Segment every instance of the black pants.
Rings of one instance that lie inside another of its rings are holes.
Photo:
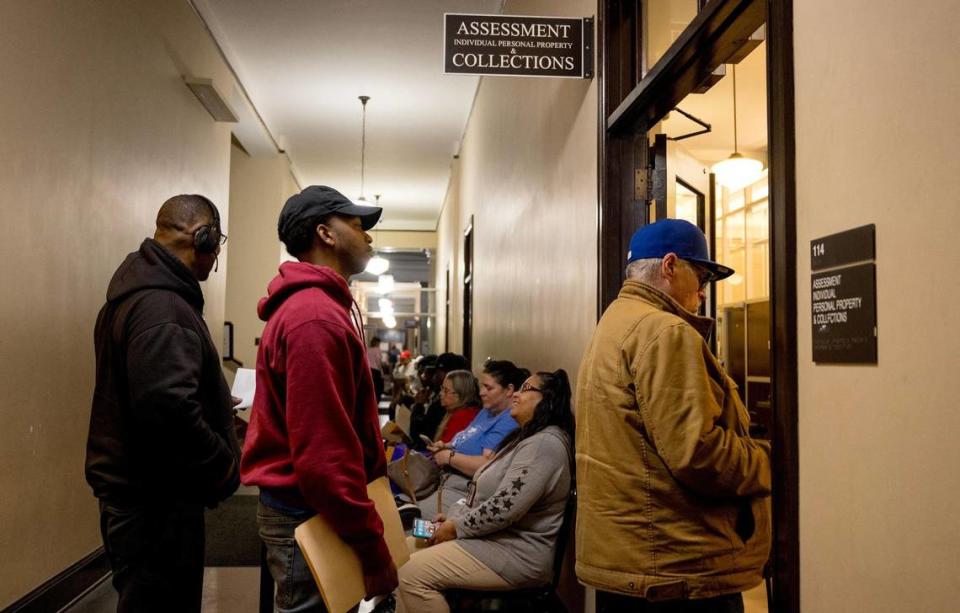
[[[385,385],[382,372],[378,369],[371,368],[371,373],[375,389],[377,403],[379,404],[380,401],[384,392]]]
[[[654,602],[643,599],[606,592],[598,591],[596,599],[597,604],[596,613],[744,613],[743,602],[741,593],[725,595],[708,599],[676,600]]]
[[[101,531],[106,552],[113,571],[113,584],[119,595],[118,613],[167,612],[200,613],[202,598],[204,550],[204,523],[203,506],[197,505],[159,503],[155,505],[123,506],[100,501]]]

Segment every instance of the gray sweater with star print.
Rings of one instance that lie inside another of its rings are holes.
[[[514,586],[523,587],[548,584],[552,579],[554,550],[571,486],[571,448],[569,437],[558,427],[550,426],[502,452],[475,475],[476,493],[472,502],[454,505],[449,514],[457,529],[457,542],[469,553]]]

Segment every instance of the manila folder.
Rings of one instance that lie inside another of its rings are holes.
[[[365,598],[364,579],[360,560],[352,548],[341,539],[335,529],[320,515],[316,515],[296,528],[295,538],[309,566],[329,613],[345,613]],[[397,507],[386,476],[382,477],[368,484],[368,497],[374,503],[384,525],[384,538],[397,569],[406,562],[410,556]]]

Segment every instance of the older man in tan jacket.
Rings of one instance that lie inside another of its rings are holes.
[[[769,500],[771,485],[769,446],[748,435],[749,418],[734,385],[706,344],[714,321],[697,315],[707,283],[727,277],[734,271],[710,260],[702,232],[686,221],[666,219],[639,229],[631,240],[626,280],[619,295],[602,316],[579,370],[576,409],[577,468],[579,496],[576,538],[576,573],[582,582],[598,589],[598,613],[647,611],[666,612],[743,612],[741,592],[758,584],[771,542]]]

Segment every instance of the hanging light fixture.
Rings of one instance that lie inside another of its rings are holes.
[[[366,114],[366,105],[370,98],[370,96],[362,95],[357,98],[360,100],[362,107],[362,122],[361,145],[361,176],[360,193],[358,200],[365,203],[367,202],[364,192],[365,174],[365,136]]]
[[[378,300],[378,305],[381,314],[386,316],[394,314],[394,308],[393,301],[388,298],[382,298]]]
[[[382,274],[378,278],[377,292],[382,295],[386,295],[392,292],[395,286],[393,275]]]
[[[763,166],[762,162],[742,155],[738,150],[736,87],[736,65],[732,64],[733,79],[734,151],[730,157],[713,165],[711,170],[716,176],[719,183],[732,190],[737,190],[758,180],[762,174]]]
[[[360,195],[357,200],[366,204],[366,199],[364,194],[365,180],[365,127],[366,105],[371,97],[363,95],[358,97],[362,105],[362,127],[361,150],[361,178]],[[373,275],[381,275],[389,269],[390,261],[376,253],[368,262],[365,271]],[[380,195],[378,193],[375,197],[377,206],[379,203]]]
[[[374,255],[368,262],[365,271],[373,275],[380,275],[386,272],[389,268],[390,264],[389,260],[379,255]]]

